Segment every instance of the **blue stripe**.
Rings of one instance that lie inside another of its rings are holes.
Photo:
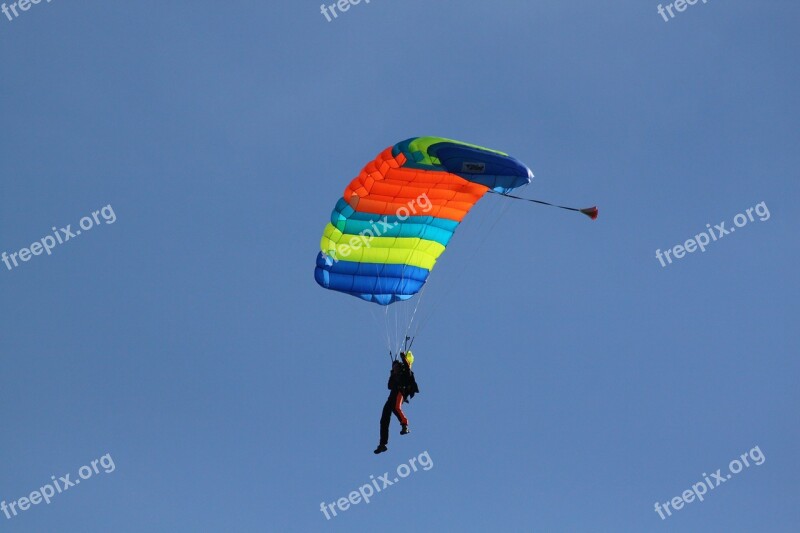
[[[515,158],[448,142],[443,142],[429,146],[428,151],[429,155],[438,159],[445,170],[472,182],[484,185],[498,192],[507,193],[519,187],[529,184],[533,175],[527,167]],[[475,172],[469,172],[468,167],[475,163],[479,164]]]
[[[325,288],[342,292],[356,296],[365,300],[385,305],[398,301],[409,299],[422,288],[430,272],[426,269],[406,265],[388,264],[364,263],[345,261],[334,262],[331,258],[319,252],[317,259],[317,265],[315,269],[315,279],[319,285]]]
[[[448,172],[459,176],[468,181],[486,186],[497,192],[507,193],[519,187],[529,184],[533,177],[532,171],[525,165],[514,157],[501,155],[496,153],[450,142],[442,142],[434,144],[428,147],[428,156],[439,159],[441,165],[427,165],[419,163],[425,156],[420,152],[412,152],[408,146],[417,138],[411,138],[396,144],[392,150],[393,157],[397,157],[400,153],[404,154],[407,160],[403,167]],[[464,163],[482,163],[483,167],[479,173],[464,172]]]

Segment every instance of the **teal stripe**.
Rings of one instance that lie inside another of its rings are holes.
[[[394,226],[388,221],[389,228],[380,223],[373,223],[365,221],[351,220],[344,220],[339,222],[335,227],[346,234],[357,235],[363,234],[367,236],[384,237],[403,237],[420,238],[425,240],[434,241],[446,246],[453,234],[453,232],[429,225],[416,223],[405,222],[401,222]]]
[[[402,220],[396,216],[382,215],[355,211],[342,197],[337,203],[336,207],[332,213],[331,224],[343,233],[354,235],[362,234],[385,237],[402,237],[419,238],[437,242],[446,247],[459,223],[458,221],[428,216],[410,216]]]

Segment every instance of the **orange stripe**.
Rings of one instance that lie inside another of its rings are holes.
[[[385,150],[373,161],[367,164],[361,172],[345,189],[343,196],[354,210],[382,215],[405,215],[406,211],[411,215],[422,215],[448,219],[460,222],[466,214],[487,191],[489,187],[471,182],[451,173],[439,171],[428,171],[401,167],[407,161],[402,153],[395,158],[390,147]],[[420,204],[416,201],[422,194],[426,195],[431,206],[429,210],[422,212]],[[416,214],[411,210],[416,207]]]

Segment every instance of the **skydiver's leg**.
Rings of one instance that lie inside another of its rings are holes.
[[[383,408],[382,415],[380,421],[380,444],[385,446],[388,442],[388,431],[392,412],[393,408],[393,397],[390,395],[385,404]]]
[[[394,408],[393,410],[401,425],[406,426],[408,425],[408,421],[404,414],[402,410],[402,405],[404,398],[402,393],[398,392],[394,400]]]

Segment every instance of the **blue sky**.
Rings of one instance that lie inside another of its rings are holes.
[[[709,0],[664,23],[653,2],[442,2],[371,0],[327,23],[316,2],[54,2],[34,5],[11,21],[0,14],[0,252],[14,253],[109,204],[117,217],[9,270],[1,263],[0,396],[0,501],[14,501],[108,453],[116,467],[0,523],[3,531],[489,531],[793,531],[797,523],[798,362],[795,209],[799,198],[797,3]],[[317,287],[312,274],[322,228],[348,181],[383,148],[418,134],[444,136],[503,150],[526,162],[537,176],[521,195],[600,209],[599,220],[495,197],[484,199],[459,229],[431,278],[419,314],[428,318],[414,345],[420,393],[407,409],[413,433],[401,438],[393,422],[388,454],[373,456],[388,370],[384,327],[374,320],[379,307]],[[757,445],[766,458],[664,520],[653,510]],[[763,201],[771,214],[663,268],[654,252],[671,248]],[[327,521],[319,503],[330,503],[426,451],[433,464]]]

